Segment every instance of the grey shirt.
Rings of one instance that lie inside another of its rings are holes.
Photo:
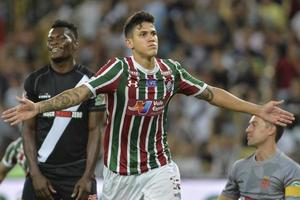
[[[288,157],[278,149],[277,150],[276,154],[270,158],[262,162],[258,163],[255,159],[255,154],[253,154],[247,158],[239,160],[235,162],[232,170],[229,175],[227,183],[224,190],[222,191],[222,195],[230,198],[237,199],[241,197],[241,199],[249,200],[254,199],[262,199],[283,200],[281,199],[291,200],[300,199],[300,166],[294,161]]]

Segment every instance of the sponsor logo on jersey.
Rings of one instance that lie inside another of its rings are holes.
[[[140,114],[144,115],[147,114],[150,109],[151,105],[152,105],[152,101],[137,101],[133,107],[128,107],[128,109],[132,111],[136,111]]]
[[[149,116],[153,115],[157,115],[161,113],[163,111],[164,107],[164,102],[160,100],[138,100],[130,99],[128,105],[128,109],[127,114],[132,115],[149,115]]]
[[[270,177],[266,176],[264,176],[261,182],[261,186],[264,190],[265,189],[269,188],[270,184]]]
[[[55,111],[51,112],[46,112],[41,115],[44,117],[59,117],[74,118],[82,118],[82,114],[83,116],[82,112],[73,111],[75,112],[69,111]]]
[[[157,85],[157,80],[155,79],[149,79],[147,80],[146,81],[146,87],[156,87]]]
[[[134,80],[130,80],[132,79],[128,80],[128,85],[127,83],[128,87],[132,87],[132,86],[136,88],[138,87],[138,81]]]
[[[38,98],[41,99],[47,99],[52,98],[50,97],[52,96],[47,93],[43,94],[39,94]]]

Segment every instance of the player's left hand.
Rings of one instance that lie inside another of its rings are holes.
[[[286,126],[289,124],[291,124],[295,119],[294,115],[291,113],[280,108],[279,105],[281,105],[284,101],[282,100],[280,101],[270,101],[262,106],[261,112],[259,114],[260,117],[274,124],[285,127]]]
[[[83,177],[76,183],[72,194],[71,197],[77,200],[87,200],[91,191],[92,184],[91,183],[91,179],[90,179]]]

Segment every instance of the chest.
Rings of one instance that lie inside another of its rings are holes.
[[[256,195],[263,195],[268,196],[272,194],[272,195],[276,195],[276,197],[283,197],[284,195],[284,188],[283,177],[279,167],[276,165],[272,165],[268,166],[257,166],[253,167],[249,170],[246,170],[241,172],[237,174],[237,183],[242,196],[248,196],[249,194]]]
[[[126,107],[126,115],[144,115],[148,116],[161,114],[167,106],[169,101],[175,92],[175,81],[174,77],[171,73],[167,76],[163,75],[159,72],[153,75],[148,75],[138,72],[134,73],[129,71],[126,76],[122,79],[121,87],[118,88],[117,95],[119,97],[125,97],[122,99]],[[120,100],[120,98],[117,99]]]

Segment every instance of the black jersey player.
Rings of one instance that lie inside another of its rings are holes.
[[[96,106],[96,100],[87,100],[76,106],[67,109],[54,112],[45,112],[32,119],[28,120],[24,122],[23,136],[25,153],[27,157],[29,166],[29,174],[26,179],[23,191],[23,195],[22,199],[26,200],[41,199],[93,199],[96,195],[96,181],[94,177],[94,170],[99,151],[100,145],[99,121],[102,117],[102,113],[96,111],[103,109],[102,106]],[[48,35],[47,45],[49,52],[50,64],[39,69],[29,75],[25,81],[24,87],[27,98],[35,102],[50,98],[65,90],[78,86],[89,79],[93,74],[85,67],[75,62],[74,54],[78,48],[78,36],[77,29],[73,24],[58,19],[52,26]]]

